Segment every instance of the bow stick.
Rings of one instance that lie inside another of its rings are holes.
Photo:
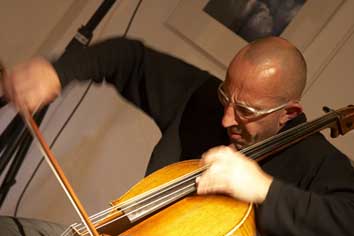
[[[67,195],[67,196],[77,212],[83,222],[87,228],[91,236],[98,236],[100,235],[93,224],[90,220],[87,213],[84,208],[65,175],[63,171],[55,157],[51,151],[36,123],[33,118],[31,114],[27,112],[22,113],[25,122],[30,131],[35,138],[38,142],[38,146],[40,150],[45,158],[51,169],[57,179]]]

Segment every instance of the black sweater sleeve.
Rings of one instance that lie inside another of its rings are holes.
[[[323,145],[316,145],[309,147],[313,156],[307,156],[302,165],[297,166],[294,163],[292,169],[299,167],[303,170],[312,164],[310,158],[317,160],[316,168],[307,175],[302,175],[298,172],[299,176],[290,177],[299,180],[292,183],[286,180],[275,179],[271,186],[265,201],[258,210],[258,222],[259,226],[265,233],[265,235],[354,235],[354,228],[353,224],[354,214],[354,171],[346,156],[339,152],[332,146],[321,141]],[[301,155],[295,158],[301,162]],[[322,158],[316,157],[316,153]]]
[[[113,85],[120,94],[147,113],[156,123],[163,133],[183,109],[187,101],[192,94],[211,75],[206,72],[199,69],[169,55],[163,54],[144,46],[141,42],[133,40],[121,38],[113,38],[96,44],[84,50],[72,53],[56,61],[53,65],[58,74],[62,84],[64,86],[74,79],[81,80],[87,80],[91,79],[100,84],[104,80]]]

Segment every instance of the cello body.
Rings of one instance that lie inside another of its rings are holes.
[[[241,236],[256,235],[256,230],[253,204],[241,202],[227,196],[221,195],[201,195],[192,194],[166,207],[155,214],[133,226],[119,235],[124,235],[135,236],[139,235],[150,236],[188,236],[198,235],[209,236],[234,235]],[[156,187],[193,171],[199,167],[199,160],[190,160],[169,165],[151,174],[139,182],[120,198],[110,203],[114,206]]]

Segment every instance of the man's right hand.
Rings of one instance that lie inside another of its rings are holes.
[[[7,99],[15,105],[20,112],[32,112],[54,100],[61,92],[61,86],[59,78],[53,67],[45,58],[37,57],[26,62],[15,66],[12,70],[6,71],[3,80],[1,81],[4,94]]]

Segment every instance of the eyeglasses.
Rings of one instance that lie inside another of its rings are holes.
[[[231,104],[233,108],[235,115],[236,116],[246,120],[249,120],[257,118],[266,115],[270,114],[274,112],[282,109],[288,105],[288,102],[279,106],[273,108],[261,110],[259,110],[255,108],[249,106],[244,103],[240,102],[235,102],[231,100],[232,99],[228,97],[223,89],[223,87],[224,83],[221,83],[218,88],[218,92],[217,90],[219,100],[223,106],[227,106]]]

